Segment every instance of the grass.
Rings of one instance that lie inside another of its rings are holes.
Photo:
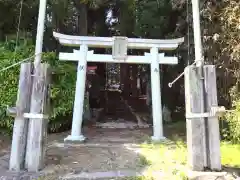
[[[157,179],[169,179],[180,180],[187,179],[186,176],[186,157],[187,153],[185,144],[181,141],[167,141],[163,143],[145,143],[141,144],[140,153],[146,160],[147,163],[148,161],[148,165],[144,170],[144,177],[141,177],[142,180],[150,180],[154,178]]]
[[[170,131],[172,134],[172,136],[168,138],[172,139],[163,143],[154,143],[147,139],[146,139],[145,143],[141,144],[140,153],[142,157],[139,162],[144,168],[145,166],[144,172],[144,176],[142,177],[126,178],[129,180],[150,180],[154,179],[175,180],[184,180],[188,179],[187,176],[188,167],[187,166],[187,149],[186,144],[184,141],[185,137],[176,135],[177,133],[182,135],[186,125],[182,125],[178,123],[170,125]],[[240,168],[240,144],[233,144],[226,142],[222,142],[221,147],[222,165],[228,167]],[[157,174],[155,172],[161,172]]]
[[[234,144],[227,142],[222,142],[221,145],[221,153],[222,159],[221,157],[222,165],[223,165],[227,167],[229,167],[240,168],[240,144]]]

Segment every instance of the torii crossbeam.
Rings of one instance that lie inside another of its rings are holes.
[[[136,38],[116,37],[99,37],[77,36],[66,35],[54,32],[53,34],[56,39],[63,45],[69,46],[80,47],[80,50],[76,50],[72,53],[59,53],[59,60],[78,61],[77,77],[75,97],[73,116],[72,129],[71,134],[64,140],[71,141],[81,141],[86,140],[81,131],[82,127],[82,121],[85,86],[87,63],[88,62],[122,63],[151,64],[151,74],[152,100],[153,126],[153,134],[152,139],[158,141],[164,139],[163,133],[162,112],[161,94],[160,83],[160,75],[159,64],[177,64],[178,60],[177,57],[165,57],[163,53],[159,53],[159,50],[173,50],[177,48],[184,40],[184,38],[173,39],[167,40],[145,39]],[[149,50],[150,48],[150,53],[145,53],[144,56],[127,56],[127,48],[136,49],[144,49]],[[96,54],[92,51],[88,51],[88,47],[101,48],[112,48],[112,55],[106,54]]]

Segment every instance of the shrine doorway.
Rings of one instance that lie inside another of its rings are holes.
[[[129,96],[123,96],[127,94],[124,91],[124,85],[125,84],[121,85],[121,73],[120,64],[114,63],[115,64],[105,63],[100,63],[96,64],[88,64],[87,70],[86,91],[87,98],[89,105],[89,110],[85,110],[84,114],[89,111],[89,116],[84,116],[86,117],[83,122],[84,125],[88,125],[92,127],[102,127],[106,128],[109,126],[117,128],[123,128],[121,127],[132,128],[138,128],[140,123],[142,128],[141,118],[137,118],[135,113],[133,113],[133,109],[128,105],[128,101],[132,98],[133,93],[129,94]],[[132,82],[132,76],[127,78],[130,80],[127,82]],[[143,103],[138,105],[144,106],[147,103]],[[130,90],[134,88],[129,87]]]

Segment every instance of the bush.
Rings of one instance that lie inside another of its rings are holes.
[[[52,76],[51,89],[51,116],[49,124],[49,130],[52,132],[56,132],[65,130],[71,128],[71,121],[72,111],[74,99],[75,90],[76,74],[76,66],[75,64],[60,62],[57,60],[55,53],[44,53],[42,57],[43,61],[47,62],[51,65],[53,72]],[[13,122],[13,118],[6,116],[6,113],[5,113],[7,106],[15,106],[17,95],[19,75],[20,66],[16,66],[4,71],[0,72],[0,119],[0,128],[8,133],[12,133]],[[2,69],[22,60],[34,54],[34,46],[30,45],[27,41],[24,41],[20,47],[14,52],[15,42],[8,42],[0,45],[0,65],[1,69]]]
[[[232,104],[234,111],[235,112],[230,112],[226,114],[226,116],[227,128],[223,129],[223,134],[227,140],[229,140],[233,142],[234,143],[240,143],[240,130],[239,132],[240,126],[240,94],[238,90],[238,86],[234,86],[231,90],[230,92],[232,99],[233,99]]]
[[[1,118],[0,123],[0,127],[7,131],[7,132],[11,132],[13,126],[13,122],[12,118],[6,116],[5,112],[8,105],[9,106],[15,106],[17,96],[17,92],[19,71],[19,66],[16,66],[8,69],[4,71],[2,71],[4,68],[9,66],[20,61],[21,60],[28,57],[33,54],[34,48],[33,46],[27,45],[27,42],[24,42],[23,45],[17,48],[15,54],[15,42],[10,41],[4,44],[0,44],[0,88],[0,116]]]
[[[46,53],[42,56],[43,61],[47,62],[51,65],[53,73],[52,75],[51,90],[51,116],[49,124],[49,130],[52,132],[58,132],[70,129],[71,127],[73,103],[74,103],[75,88],[76,80],[76,66],[75,64],[60,62],[56,57],[55,53]]]

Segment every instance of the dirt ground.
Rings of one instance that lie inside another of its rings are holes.
[[[66,132],[58,134],[50,134],[48,137],[48,142],[45,163],[45,167],[40,173],[32,173],[26,172],[14,173],[8,171],[11,142],[10,138],[6,136],[0,136],[0,180],[28,180],[32,179],[45,180],[67,179],[71,180],[76,179],[100,179],[104,180],[113,179],[122,179],[126,177],[132,177],[141,176],[143,171],[149,166],[148,161],[144,155],[140,151],[140,144],[149,140],[152,134],[152,128],[136,128],[138,124],[137,120],[126,107],[123,102],[116,103],[114,99],[113,102],[109,105],[108,114],[105,114],[101,122],[102,123],[112,121],[124,124],[127,122],[131,122],[128,128],[102,128],[93,126],[85,127],[84,126],[83,133],[87,138],[86,142],[75,144],[68,144],[63,141],[71,132]],[[184,123],[177,124],[172,123],[164,126],[164,134],[170,139],[174,140],[174,134],[178,135],[175,139],[179,138],[185,140],[185,135],[186,127]],[[153,158],[160,156],[158,160],[163,161],[164,158],[167,160],[162,163],[162,165],[171,160],[169,156],[164,157],[159,155],[157,151],[157,155]],[[164,173],[162,168],[158,168],[163,171],[156,172],[160,177]],[[169,153],[168,148],[172,149],[172,147],[166,147],[167,151],[166,155]],[[214,175],[215,179],[221,179]],[[181,154],[176,156],[182,156]]]
[[[152,133],[152,128],[139,129],[141,128],[133,129],[108,129],[93,127],[85,127],[83,133],[87,137],[87,141],[85,143],[77,144],[67,144],[63,142],[64,138],[71,132],[66,132],[58,134],[53,134],[49,135],[47,148],[46,165],[42,171],[38,173],[23,172],[19,173],[8,172],[8,166],[11,142],[9,137],[1,136],[0,145],[1,149],[0,158],[0,180],[28,180],[32,179],[47,180],[55,180],[59,179],[66,180],[78,180],[91,179],[114,180],[118,179],[125,180],[135,180],[129,177],[141,176],[144,171],[149,167],[148,161],[144,155],[140,152],[140,144],[149,140]],[[205,180],[216,179],[235,179],[224,172],[215,174],[207,171],[208,174],[205,173],[200,175],[194,173],[190,176],[197,177],[192,179],[201,179]],[[165,125],[165,133],[170,139],[175,137],[171,135],[175,130],[177,126],[167,125],[167,128]],[[171,157],[163,157],[159,154],[160,161],[166,161],[158,167],[164,167],[164,164],[172,161]],[[185,126],[181,126],[177,125],[178,129],[183,132],[178,134],[178,138],[184,137],[184,133]],[[156,176],[162,177],[165,173],[163,169],[162,171],[156,171]],[[166,146],[167,154],[169,154],[169,150],[173,150],[170,144],[169,148]],[[174,162],[171,166],[175,168]],[[166,179],[164,178],[156,178],[159,179]]]
[[[41,175],[46,175],[50,176],[54,179],[61,177],[67,179],[72,176],[83,172],[92,174],[91,176],[111,176],[111,173],[115,173],[118,171],[126,172],[127,174],[141,171],[142,167],[140,162],[144,159],[136,152],[138,148],[137,143],[143,142],[146,137],[151,134],[151,129],[114,129],[94,128],[90,128],[85,128],[84,133],[87,138],[87,142],[80,144],[64,144],[63,140],[69,133],[69,132],[58,134],[53,134],[49,135],[46,162],[46,167],[38,174],[23,173],[19,174],[14,174],[7,171],[10,151],[10,140],[6,136],[5,140],[1,140],[1,147],[0,170],[1,176],[21,177],[28,176],[37,177]],[[85,174],[80,175],[80,177],[84,178]],[[105,172],[105,175],[102,172]]]

